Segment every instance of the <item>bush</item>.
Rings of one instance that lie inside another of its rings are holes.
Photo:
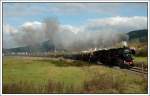
[[[137,49],[136,56],[148,56],[148,49],[146,48],[142,48],[138,50]]]

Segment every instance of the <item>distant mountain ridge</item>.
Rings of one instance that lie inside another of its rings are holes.
[[[36,45],[37,46],[32,46],[20,47],[7,49],[3,49],[3,53],[12,52],[45,52],[57,50],[65,50],[63,49],[56,49],[54,43],[52,41],[48,40],[44,42]],[[147,42],[148,40],[148,30],[146,29],[142,29],[144,30],[136,30],[128,32],[127,34],[129,37],[129,43],[131,41],[138,40],[140,42]]]
[[[4,53],[11,52],[43,52],[54,51],[55,50],[55,46],[54,46],[53,42],[52,42],[49,40],[45,41],[45,42],[32,46],[19,47],[15,48],[5,49],[3,47],[3,51]]]
[[[127,34],[129,37],[129,41],[138,40],[140,42],[147,42],[148,40],[148,30],[147,29],[144,29],[140,30],[136,30],[128,32]]]

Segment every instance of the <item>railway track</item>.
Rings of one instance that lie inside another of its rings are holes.
[[[133,71],[138,73],[145,74],[145,75],[148,74],[148,70],[141,67],[133,67],[127,70]]]

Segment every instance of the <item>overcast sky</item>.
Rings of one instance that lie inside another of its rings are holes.
[[[118,32],[128,32],[134,30],[142,29],[146,29],[147,27],[147,3],[3,3],[3,37],[4,45],[3,47],[9,48],[14,47],[16,46],[12,39],[12,33],[22,32],[19,30],[22,28],[31,28],[34,30],[43,30],[42,27],[45,18],[52,18],[57,19],[57,20],[59,24],[62,28],[65,28],[76,34],[82,30],[89,30],[87,31],[100,30],[106,31],[108,30],[113,32],[117,31]]]

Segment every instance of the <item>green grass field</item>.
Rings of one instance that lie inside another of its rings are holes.
[[[134,62],[137,66],[141,67],[142,65],[142,63],[144,68],[148,68],[148,57],[141,57],[137,56],[139,57],[134,57]]]
[[[137,62],[143,62],[144,64],[148,64],[148,58],[146,57],[134,57],[136,63]]]
[[[147,77],[141,75],[135,74],[130,74],[124,70],[111,68],[94,64],[89,64],[85,62],[76,61],[70,62],[69,62],[62,60],[52,60],[48,58],[34,57],[18,57],[4,56],[3,59],[3,93],[147,93]]]

